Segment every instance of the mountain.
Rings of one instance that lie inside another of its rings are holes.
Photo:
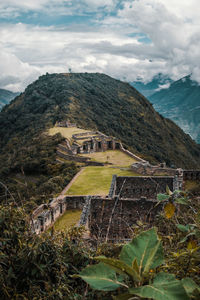
[[[172,83],[169,88],[160,90],[149,97],[150,102],[153,103],[155,109],[165,117],[169,118],[175,122],[178,125],[187,133],[198,143],[200,143],[200,86],[197,82],[192,81],[190,75]]]
[[[149,97],[157,91],[167,88],[168,88],[173,81],[168,77],[160,73],[158,75],[154,76],[154,78],[150,81],[151,82],[145,83],[141,80],[134,81],[129,83],[134,87],[142,94],[146,97],[148,98]]]
[[[36,149],[32,153],[30,149],[35,140],[40,139],[40,148],[46,129],[52,127],[58,121],[68,119],[83,128],[90,129],[97,129],[108,135],[114,136],[120,139],[127,148],[152,162],[159,162],[165,161],[168,165],[187,168],[197,168],[200,164],[200,147],[174,123],[158,114],[146,98],[141,95],[137,90],[128,84],[112,78],[103,74],[74,73],[70,74],[49,74],[42,76],[36,81],[28,86],[25,91],[7,106],[5,106],[0,114],[0,133],[1,139],[0,144],[2,151],[1,160],[2,156],[4,166],[7,154],[12,152],[12,157],[7,160],[7,166],[13,170],[15,165],[19,170],[20,164],[24,165],[27,158],[23,157],[27,151],[31,152],[29,156],[29,166],[30,164],[30,155],[33,162]]]
[[[12,100],[18,95],[20,94],[18,93],[14,93],[10,91],[4,89],[0,89],[0,110],[1,110],[3,106],[7,104]]]

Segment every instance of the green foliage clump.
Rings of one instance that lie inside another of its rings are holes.
[[[107,291],[114,291],[118,289],[117,293],[112,298],[117,300],[128,299],[133,299],[134,295],[144,298],[159,300],[188,300],[192,297],[195,299],[200,296],[200,288],[191,278],[185,278],[181,280],[177,280],[173,274],[161,272],[157,272],[158,269],[164,262],[163,248],[154,228],[142,233],[136,237],[129,243],[123,246],[120,255],[120,259],[108,258],[104,256],[101,256],[94,258],[100,262],[99,264],[90,266],[81,271],[80,275],[74,275],[80,277],[89,284],[93,289]]]
[[[82,229],[73,228],[65,234],[59,235],[46,234],[38,236],[31,232],[29,226],[30,221],[22,208],[16,208],[13,206],[0,206],[0,234],[1,238],[0,243],[0,290],[1,300],[16,299],[43,299],[47,300],[62,299],[81,299],[82,289],[86,287],[81,281],[72,279],[70,276],[76,273],[90,261],[89,256],[89,249],[84,246],[81,240]]]

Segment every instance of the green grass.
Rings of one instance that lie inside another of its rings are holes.
[[[136,160],[123,152],[119,150],[107,150],[109,151],[102,152],[98,152],[87,154],[80,155],[82,156],[91,158],[94,162],[95,161],[106,163],[106,162],[111,163],[116,166],[122,166],[127,167],[136,162]]]
[[[77,224],[80,218],[81,214],[81,210],[68,210],[55,222],[54,227],[55,231],[61,231],[69,228],[69,227]]]
[[[132,172],[132,171],[127,170],[123,170],[119,168],[105,167],[95,167],[91,166],[93,167],[86,167],[67,192],[66,194],[69,195],[100,195],[104,196],[108,194],[112,178],[112,175],[117,174],[115,175],[122,176],[136,176],[137,174]]]

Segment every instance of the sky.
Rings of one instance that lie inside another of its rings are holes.
[[[200,83],[200,0],[134,0],[130,1],[108,0],[0,0],[0,87],[16,92],[25,90],[26,86],[38,78],[41,74],[52,73],[81,72],[101,72],[121,80],[131,82],[139,79],[145,82],[151,81],[153,77],[159,73],[166,75],[175,80],[190,74],[194,80]]]

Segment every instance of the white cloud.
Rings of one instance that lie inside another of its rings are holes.
[[[33,1],[25,0],[2,0],[0,4],[0,12],[3,8],[5,14],[19,14],[23,11],[32,10],[38,12],[50,9],[48,13],[61,14],[71,14],[78,9],[80,14],[99,11],[99,14],[94,14],[96,23],[91,26],[84,24],[75,24],[61,27],[55,26],[41,26],[20,24],[1,24],[0,31],[1,40],[0,44],[1,50],[1,66],[0,86],[8,87],[13,90],[22,90],[30,81],[35,79],[41,74],[48,72],[65,72],[70,68],[75,72],[103,72],[115,77],[131,81],[139,77],[143,78],[145,82],[150,81],[157,73],[162,73],[176,79],[192,73],[192,78],[200,82],[200,69],[199,65],[200,59],[200,20],[198,16],[200,2],[196,0],[175,0],[146,0],[124,1],[123,7],[110,14],[121,1],[117,0],[37,0]],[[146,36],[150,41],[144,42]]]

